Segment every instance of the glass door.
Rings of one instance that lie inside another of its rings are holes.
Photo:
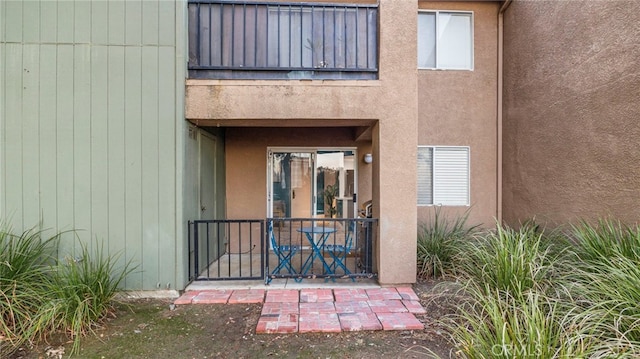
[[[268,216],[275,218],[354,218],[356,205],[355,198],[357,178],[356,171],[355,151],[338,149],[316,150],[292,150],[282,149],[269,151],[268,166]]]

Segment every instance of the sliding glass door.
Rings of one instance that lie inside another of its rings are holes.
[[[355,198],[357,178],[356,173],[355,150],[331,149],[317,149],[303,150],[282,148],[269,150],[268,161],[268,216],[275,218],[353,218],[355,212]]]

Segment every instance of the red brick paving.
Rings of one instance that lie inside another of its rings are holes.
[[[340,322],[337,313],[333,312],[334,313],[300,313],[299,322],[299,327],[298,331],[301,333],[308,332],[340,332],[342,331]]]
[[[334,300],[333,291],[330,289],[300,289],[300,303],[309,302],[333,302]]]
[[[402,303],[408,310],[410,313],[417,314],[421,314],[426,313],[426,310],[422,306],[419,301],[415,301],[403,300]]]
[[[232,292],[233,291],[227,290],[217,290],[215,291],[202,291],[197,294],[192,300],[192,304],[226,304]]]
[[[419,298],[415,293],[411,287],[398,287],[396,289],[399,294],[400,295],[402,300],[417,301],[419,301]]]
[[[184,293],[184,294],[174,301],[175,306],[176,305],[191,304],[194,297],[198,295],[200,293],[197,291],[188,291]]]
[[[384,329],[378,318],[376,314],[372,312],[367,313],[359,312],[354,313],[340,313],[338,314],[340,321],[341,326],[344,331],[352,331],[375,330],[380,330]]]
[[[335,310],[334,302],[321,302],[317,303],[299,303],[299,313],[302,315],[307,314],[330,313],[336,313],[336,308]]]
[[[367,301],[345,301],[339,302],[337,301],[334,303],[337,313],[372,313],[371,307],[369,305]]]
[[[384,330],[420,330],[425,329],[423,325],[413,314],[409,313],[378,313],[377,315],[378,319],[382,325]]]
[[[402,301],[398,300],[369,300],[368,303],[374,313],[397,313],[408,312],[408,309],[403,305]]]
[[[248,289],[246,290],[234,290],[229,298],[228,302],[229,304],[244,303],[264,303],[265,290],[261,289]]]
[[[364,289],[335,289],[333,290],[336,302],[347,301],[366,301],[370,299]]]
[[[370,300],[398,300],[403,299],[395,288],[375,288],[373,289],[367,289],[366,292]]]
[[[299,303],[299,291],[291,289],[278,289],[276,290],[268,290],[266,297],[265,302],[271,302],[292,303]]]
[[[409,286],[399,288],[353,289],[281,289],[265,290],[261,289],[188,291],[173,303],[179,305],[189,304],[256,303],[263,303],[261,315],[257,324],[256,333],[288,333],[358,331],[363,330],[422,330],[425,326],[413,315],[426,312],[420,304],[416,295]]]

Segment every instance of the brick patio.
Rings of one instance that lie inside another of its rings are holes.
[[[345,289],[251,289],[187,291],[173,303],[177,305],[196,304],[217,304],[258,303],[262,304],[262,311],[256,329],[256,333],[279,333],[332,332],[370,330],[422,330],[425,326],[413,315],[425,312],[412,288],[408,287],[394,288]]]

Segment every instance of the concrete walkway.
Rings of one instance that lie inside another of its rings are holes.
[[[370,330],[421,330],[425,327],[413,314],[426,313],[412,287],[384,288],[358,288],[336,287],[334,288],[308,288],[290,289],[282,288],[266,289],[262,288],[244,289],[210,289],[188,290],[173,303],[177,305],[198,304],[214,304],[257,303],[262,304],[262,312],[257,324],[256,333],[285,333],[332,332]]]

